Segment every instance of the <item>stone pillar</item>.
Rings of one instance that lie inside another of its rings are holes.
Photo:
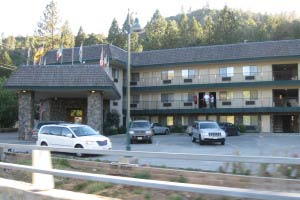
[[[30,140],[31,138],[31,131],[33,127],[34,104],[34,94],[33,92],[23,91],[25,92],[20,92],[18,96],[18,107],[19,105],[18,112],[19,125],[18,134],[18,139],[21,140]]]
[[[103,133],[103,93],[101,92],[93,92],[95,93],[91,93],[88,95],[87,112],[87,124],[96,130],[97,130],[101,133]]]

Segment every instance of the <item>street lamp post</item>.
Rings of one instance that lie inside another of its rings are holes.
[[[129,151],[131,150],[130,142],[131,144],[130,137],[129,129],[130,121],[130,86],[131,74],[130,65],[131,59],[130,44],[131,46],[130,37],[131,33],[141,33],[143,30],[140,25],[138,19],[136,18],[133,25],[131,26],[130,20],[131,18],[130,10],[128,8],[128,36],[127,40],[128,52],[127,71],[127,95],[127,99],[126,104],[127,102],[126,109],[126,132],[126,150]]]

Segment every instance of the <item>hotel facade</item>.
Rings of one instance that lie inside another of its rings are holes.
[[[252,132],[279,133],[299,133],[300,109],[299,105],[300,73],[300,40],[283,40],[281,41],[273,41],[207,46],[192,47],[146,51],[131,54],[131,78],[130,83],[131,95],[130,99],[131,119],[147,119],[153,122],[158,122],[168,126],[190,126],[194,120],[212,120],[244,125],[247,131]],[[127,51],[112,45],[83,46],[83,63],[79,63],[78,48],[73,49],[63,49],[63,60],[55,61],[55,51],[48,51],[45,57],[47,62],[45,68],[80,67],[83,74],[86,66],[96,66],[102,71],[106,71],[116,90],[119,95],[103,98],[103,117],[104,121],[107,112],[114,110],[120,113],[122,119],[120,125],[125,124],[126,108],[126,79]],[[103,69],[98,65],[102,48],[109,61],[109,68]],[[87,113],[84,107],[86,103],[78,104],[77,109],[82,111],[82,123],[86,122]],[[67,112],[60,120],[70,119]],[[10,87],[8,81],[7,88],[16,89],[21,89],[21,87]],[[64,96],[65,99],[78,97],[73,95],[69,97]],[[81,95],[83,103],[88,100]],[[86,88],[86,94],[90,93],[90,88]],[[99,80],[89,80],[98,84]],[[54,120],[49,115],[48,120]],[[92,91],[104,90],[99,88]]]

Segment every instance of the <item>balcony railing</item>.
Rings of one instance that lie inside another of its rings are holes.
[[[223,99],[216,99],[215,103],[210,102],[206,102],[203,100],[197,100],[197,104],[193,101],[176,100],[163,102],[161,101],[142,101],[131,103],[131,110],[150,110],[165,109],[163,110],[170,109],[207,109],[230,108],[247,108],[270,107],[299,107],[299,99],[295,97],[296,98],[262,98],[258,99],[240,98],[221,100]]]
[[[230,76],[223,76],[220,74],[203,74],[184,77],[182,76],[175,76],[170,79],[164,79],[160,76],[155,76],[147,78],[140,78],[139,80],[135,80],[133,85],[132,83],[131,86],[134,87],[157,86],[177,85],[198,84],[220,83],[237,82],[252,82],[259,81],[294,80],[298,80],[298,74],[293,73],[290,71],[263,71],[259,72],[246,74],[242,73],[235,73]]]

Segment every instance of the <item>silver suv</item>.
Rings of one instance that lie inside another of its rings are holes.
[[[148,143],[152,143],[152,140],[153,132],[151,129],[151,125],[149,121],[145,120],[137,120],[131,122],[129,128],[130,139],[130,143],[134,143],[136,141],[147,141]]]
[[[225,144],[226,134],[219,126],[216,122],[212,121],[196,121],[193,123],[192,130],[192,142],[196,142],[196,140],[198,140],[200,145],[202,145],[206,142],[220,142],[222,146],[223,145]]]

